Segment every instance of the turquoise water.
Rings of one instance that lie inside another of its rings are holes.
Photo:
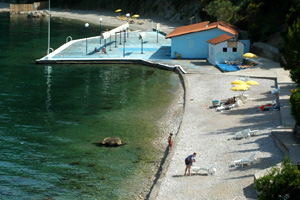
[[[172,72],[136,65],[35,65],[34,60],[45,55],[47,47],[47,19],[28,19],[19,15],[13,16],[1,13],[0,18],[0,54],[0,159],[0,199],[135,199],[143,190],[145,181],[151,177],[153,167],[159,162],[162,152],[153,145],[155,138],[160,135],[157,125],[158,120],[163,116],[179,85],[178,77]],[[56,48],[65,42],[65,38],[70,35],[75,39],[85,36],[84,23],[58,19],[52,19],[51,47]],[[98,147],[94,144],[108,136],[118,136],[128,144],[115,148]],[[99,32],[97,26],[91,26],[90,31],[91,37]]]

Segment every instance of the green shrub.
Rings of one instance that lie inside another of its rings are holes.
[[[258,199],[262,200],[293,199],[300,199],[300,172],[298,166],[291,163],[289,158],[285,158],[282,164],[282,168],[274,167],[272,169],[268,174],[260,178],[256,182],[255,189],[259,192]]]
[[[291,113],[294,118],[295,119],[297,124],[300,125],[300,90],[299,88],[291,95],[290,99],[291,109]]]

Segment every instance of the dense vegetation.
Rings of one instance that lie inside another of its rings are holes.
[[[300,176],[299,165],[291,163],[289,159],[286,157],[282,164],[281,168],[277,167],[272,168],[272,170],[266,175],[258,179],[256,183],[255,187],[259,193],[258,199],[262,200],[293,199],[300,199]]]
[[[291,6],[291,0],[281,1],[283,0],[132,0],[128,1],[118,0],[51,0],[51,5],[70,9],[115,10],[120,8],[125,12],[136,14],[158,16],[174,20],[183,20],[189,23],[189,18],[193,16],[195,17],[196,21],[211,20],[209,21],[222,20],[228,22],[244,30],[249,31],[251,40],[256,41],[260,40],[264,41],[268,40],[269,36],[282,31],[285,23],[285,19]],[[5,0],[8,2],[15,2],[19,3],[24,2],[32,3],[35,0],[17,0],[11,1]]]
[[[300,28],[300,0],[290,0],[291,5],[289,11],[286,18],[287,29],[283,34],[284,39],[282,52],[283,54],[280,65],[285,69],[290,71],[290,75],[292,79],[297,85],[298,89],[292,94],[290,99],[291,109],[291,113],[294,117],[298,125],[300,125],[300,88],[299,90],[300,84]]]

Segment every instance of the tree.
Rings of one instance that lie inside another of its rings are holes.
[[[283,48],[283,58],[282,58],[280,63],[283,68],[287,70],[290,70],[290,74],[293,81],[297,82],[298,88],[300,85],[300,45],[299,47],[300,40],[300,21],[299,17],[300,9],[300,2],[297,0],[293,0],[290,8],[290,12],[287,15],[286,19],[288,26],[287,31],[285,32]]]
[[[281,168],[277,167],[273,167],[271,171],[266,175],[258,179],[256,182],[255,189],[259,192],[258,199],[262,200],[293,199],[300,199],[300,173],[299,169],[297,165],[290,162],[289,158],[286,157],[282,163]]]
[[[300,20],[298,17],[297,19],[288,29],[286,36],[284,40],[283,51],[283,58],[281,61],[281,65],[284,69],[289,70],[290,70],[292,80],[296,82],[299,86],[300,85],[299,78],[295,77],[295,74],[297,74],[300,72],[293,72],[300,70],[300,44],[299,46],[300,40]]]
[[[237,7],[232,5],[232,2],[228,0],[215,0],[211,2],[210,2],[207,7],[206,6],[204,10],[208,13],[208,15],[215,17],[218,21],[224,21],[228,23],[234,23],[236,20],[235,15],[237,12]]]
[[[296,124],[300,125],[300,90],[298,89],[291,95],[290,99],[291,109],[291,113],[295,120],[296,120]],[[300,71],[299,69],[298,72]]]

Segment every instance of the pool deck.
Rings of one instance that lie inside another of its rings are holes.
[[[165,35],[152,31],[145,31],[146,35],[143,41],[138,38],[142,32],[138,31],[133,32],[128,32],[124,37],[124,33],[118,33],[105,40],[101,38],[101,45],[99,36],[69,41],[48,55],[36,61],[38,63],[75,63],[73,62],[82,63],[114,63],[116,62],[121,63],[138,62],[136,61],[154,63],[163,63],[171,68],[174,68],[175,62],[170,58],[171,46],[171,39],[165,39]],[[104,47],[106,53],[101,52]],[[124,46],[124,38],[126,42]],[[98,52],[94,52],[96,48]]]

